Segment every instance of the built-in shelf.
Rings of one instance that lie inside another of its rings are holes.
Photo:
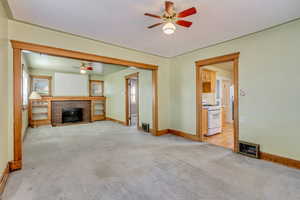
[[[43,100],[30,100],[29,119],[30,125],[31,127],[35,127],[40,125],[44,125],[51,124],[51,119],[50,121],[51,115],[51,104],[49,100],[45,100],[41,99]]]
[[[42,113],[44,112],[42,112],[40,113],[31,113],[34,115],[44,115],[49,113],[47,112]]]
[[[52,118],[51,107],[53,102],[62,101],[90,101],[91,116],[90,120],[93,121],[101,120],[105,120],[105,109],[106,97],[102,96],[97,97],[93,96],[89,96],[91,97],[44,97],[43,96],[41,100],[30,100],[29,118],[30,124],[31,127],[35,127],[41,125],[45,125],[52,124],[51,119]]]

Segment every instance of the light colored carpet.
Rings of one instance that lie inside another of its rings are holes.
[[[24,147],[24,170],[11,174],[4,196],[4,200],[201,200],[300,200],[300,171],[265,161],[248,158],[225,149],[207,144],[189,141],[179,137],[168,135],[157,137],[108,121],[89,124],[50,128],[44,127],[29,130]]]

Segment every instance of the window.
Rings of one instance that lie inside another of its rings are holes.
[[[24,65],[22,65],[22,96],[23,100],[22,101],[23,107],[27,107],[28,106],[29,90],[29,76],[24,67]]]
[[[104,83],[103,81],[95,80],[90,80],[90,96],[103,96],[104,94]]]
[[[40,94],[38,95],[45,96],[51,96],[51,83],[52,77],[50,76],[31,76],[31,91],[35,91]]]

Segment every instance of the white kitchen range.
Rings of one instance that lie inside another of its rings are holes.
[[[221,133],[222,129],[221,116],[221,108],[220,106],[210,105],[203,105],[203,109],[207,109],[208,111],[207,121],[208,125],[208,130],[206,136],[209,136],[214,135],[218,133]]]

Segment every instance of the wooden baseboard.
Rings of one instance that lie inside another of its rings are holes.
[[[189,134],[184,132],[172,129],[168,129],[168,132],[175,135],[183,137],[190,140],[196,141],[200,141],[200,138],[198,136]]]
[[[9,171],[14,171],[22,169],[22,161],[20,160],[18,161],[13,161],[9,162]]]
[[[263,152],[260,152],[260,158],[264,160],[269,161],[283,165],[294,168],[300,169],[300,161],[276,155]]]
[[[126,122],[125,122],[118,120],[108,117],[106,117],[106,121],[107,120],[119,123],[120,124],[127,126]]]
[[[2,175],[1,174],[0,185],[0,200],[3,193],[9,176],[10,168],[9,164],[8,163],[7,165]]]
[[[158,130],[156,136],[159,136],[164,135],[169,133],[169,129],[164,129],[162,130]]]

